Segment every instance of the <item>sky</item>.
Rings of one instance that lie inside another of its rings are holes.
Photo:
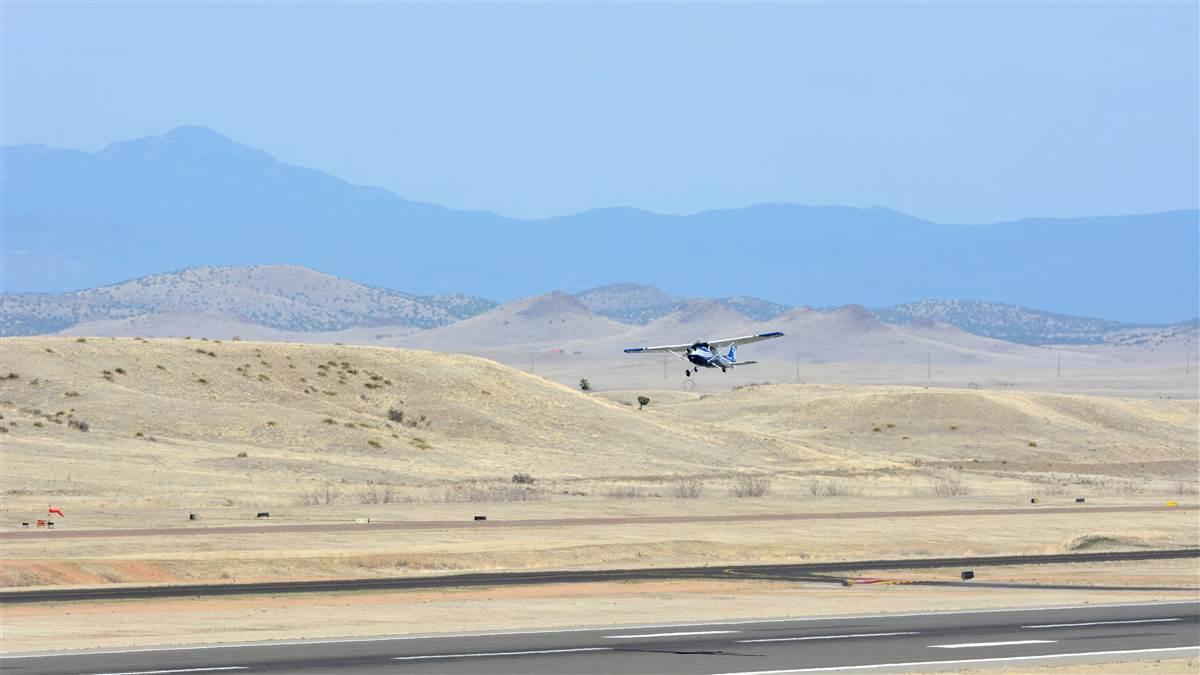
[[[1031,217],[1138,213],[1200,207],[1200,3],[709,3],[339,4],[24,2],[0,3],[0,142],[98,150],[109,142],[162,133],[182,124],[204,125],[286,161],[391,190],[409,199],[532,219],[624,204],[667,214],[769,202],[889,207],[942,223],[980,223]]]

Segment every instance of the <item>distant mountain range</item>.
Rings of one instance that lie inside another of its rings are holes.
[[[942,225],[886,209],[767,204],[679,216],[661,215],[629,208],[600,209],[563,217],[527,221],[407,200],[385,189],[353,185],[319,171],[293,166],[202,127],[182,127],[165,134],[116,143],[94,153],[32,145],[0,147],[0,217],[4,230],[0,285],[5,291],[56,292],[100,286],[161,271],[209,265],[243,266],[277,262],[295,263],[380,288],[402,288],[421,298],[453,291],[505,301],[541,293],[548,288],[593,288],[628,278],[713,299],[738,293],[782,303],[776,306],[733,297],[725,301],[752,316],[767,316],[783,305],[839,306],[850,303],[887,308],[919,298],[972,298],[1137,323],[1168,323],[1196,315],[1200,299],[1200,212],[1194,210],[1094,218],[1025,220],[987,225]],[[633,310],[611,307],[595,311],[625,321],[648,322],[680,301],[670,298]],[[333,327],[344,320],[336,315],[317,320]]]
[[[1029,345],[1060,344],[1136,344],[1147,335],[1172,336],[1195,330],[1197,320],[1170,325],[1140,325],[1050,313],[1011,305],[961,300],[929,300],[868,311],[860,306],[828,308],[791,307],[749,296],[687,299],[653,286],[629,283],[592,288],[573,294],[554,292],[499,305],[492,300],[463,294],[421,296],[361,284],[295,265],[264,265],[240,267],[202,267],[144,277],[108,286],[60,294],[28,293],[0,294],[0,336],[56,333],[147,336],[178,335],[324,341],[388,341],[406,346],[473,349],[478,344],[509,346],[622,336],[669,340],[673,330],[689,339],[708,337],[711,331],[744,331],[757,324],[798,321],[805,331],[832,324],[817,315],[835,313],[851,322],[839,325],[844,332],[855,324],[865,331],[878,330],[881,322],[923,329],[946,325],[983,337]]]
[[[925,300],[872,310],[881,320],[894,324],[905,324],[923,321],[934,321],[952,325],[970,333],[1007,341],[1033,345],[1056,344],[1100,344],[1118,339],[1127,340],[1139,334],[1155,332],[1171,327],[1184,327],[1196,325],[1195,319],[1170,326],[1161,324],[1132,324],[1094,318],[1072,316],[1005,304],[966,300]]]
[[[639,284],[623,283],[588,289],[575,294],[578,299],[592,311],[623,323],[643,325],[678,311],[688,303],[685,298],[654,287]],[[749,296],[734,296],[714,299],[715,301],[757,321],[766,321],[788,310],[789,306]]]

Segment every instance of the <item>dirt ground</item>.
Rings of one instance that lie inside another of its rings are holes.
[[[1200,522],[1187,504],[1171,509],[1124,512],[1039,512],[1040,505],[1026,504],[1028,511],[998,515],[986,515],[986,509],[1019,506],[1010,499],[977,497],[904,499],[890,505],[897,510],[960,509],[977,515],[900,518],[887,516],[821,520],[768,520],[778,513],[858,513],[879,507],[879,501],[866,498],[814,498],[803,504],[783,498],[753,500],[725,498],[669,501],[672,516],[732,513],[763,516],[763,521],[731,522],[637,523],[637,517],[663,515],[663,500],[634,499],[590,505],[535,502],[508,504],[489,513],[488,528],[381,530],[353,523],[354,516],[366,515],[374,519],[421,518],[469,521],[470,512],[450,513],[459,508],[433,504],[409,512],[401,504],[342,510],[322,515],[343,517],[344,529],[330,532],[274,532],[268,527],[239,534],[136,537],[60,538],[60,530],[8,537],[0,554],[0,582],[5,588],[122,583],[192,583],[327,578],[369,578],[479,571],[554,569],[600,569],[783,562],[1059,553],[1200,546]],[[506,521],[583,517],[601,515],[629,517],[632,521],[619,526],[589,523],[573,526],[504,527]],[[120,521],[116,516],[106,516],[93,525]],[[1153,503],[1143,498],[1130,500],[1133,505]]]

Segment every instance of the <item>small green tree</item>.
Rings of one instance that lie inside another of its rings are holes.
[[[586,392],[592,389],[590,382],[587,378],[581,378],[579,382],[579,387],[582,391]]]
[[[640,395],[636,398],[639,405],[639,409],[643,408],[650,403],[650,398],[644,395]]]

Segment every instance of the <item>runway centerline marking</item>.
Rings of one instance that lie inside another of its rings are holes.
[[[1186,647],[1155,648],[1128,650],[1120,650],[1003,657],[928,661],[889,663],[805,668],[721,673],[716,675],[780,675],[798,673],[867,670],[890,668],[907,668],[917,666],[928,666],[1007,662],[1084,657],[1191,651],[1200,653],[1200,645]]]
[[[392,660],[418,660],[487,657],[567,653],[605,651],[612,651],[614,648],[600,647],[589,647],[587,648],[576,648],[541,650],[532,650],[501,652],[489,652],[458,654],[428,655],[393,657]]]
[[[168,670],[126,670],[119,673],[97,673],[94,675],[165,675],[168,673],[217,673],[217,671],[230,670],[247,670],[246,665],[214,665],[214,667],[208,668],[175,668]]]
[[[1047,624],[1035,625],[1026,625],[1021,627],[1027,629],[1037,629],[1067,627],[1078,627],[1104,625],[1135,624],[1151,623],[1172,622],[1184,620],[1181,618],[1160,618],[1156,619],[1124,620],[1099,621],[1074,623]]]
[[[677,632],[621,635],[605,635],[603,639],[624,639],[647,638],[670,637],[724,634],[736,633],[741,632],[736,630],[709,630],[707,631],[697,631]]]
[[[905,635],[916,635],[920,632],[912,631],[894,632],[874,633],[831,635],[810,636],[777,638],[755,639],[739,640],[738,643],[761,643],[812,640],[843,639],[856,638],[883,637]]]
[[[1000,641],[994,642],[961,643],[936,645],[927,645],[927,647],[932,648],[948,649],[971,648],[998,646],[1005,646],[1048,643],[1057,643],[1057,640],[1038,640],[1033,640]]]

